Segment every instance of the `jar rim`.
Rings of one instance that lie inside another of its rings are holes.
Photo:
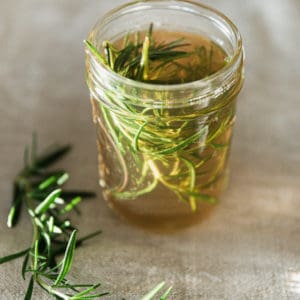
[[[169,84],[162,84],[143,82],[128,78],[115,72],[97,58],[96,59],[97,64],[102,68],[111,79],[128,86],[141,89],[157,91],[172,91],[197,88],[207,86],[212,82],[224,78],[239,62],[243,53],[242,37],[237,27],[227,16],[216,9],[206,5],[201,4],[193,0],[136,0],[119,6],[111,10],[102,17],[96,24],[91,31],[92,32],[97,28],[98,30],[109,22],[115,14],[122,12],[125,8],[131,7],[138,4],[150,2],[160,2],[158,3],[166,2],[175,3],[177,2],[191,4],[215,15],[215,16],[220,18],[228,25],[232,32],[237,46],[233,48],[233,53],[230,58],[231,58],[221,69],[212,74],[201,79],[185,83]]]

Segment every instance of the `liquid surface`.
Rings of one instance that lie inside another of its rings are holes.
[[[192,33],[188,33],[154,30],[151,35],[149,53],[149,74],[147,77],[147,82],[162,84],[174,84],[190,82],[202,79],[220,70],[225,65],[227,56],[224,50],[214,42],[204,37]],[[120,39],[113,44],[115,48],[121,51],[130,43],[134,44],[143,43],[146,34],[145,32],[138,35],[135,33]],[[177,54],[174,52],[186,52],[186,57],[173,60],[172,55]],[[178,42],[178,47],[168,48],[162,53],[162,48],[158,48],[164,45],[174,47],[174,42]],[[139,52],[142,53],[142,47],[140,47]],[[158,56],[161,50],[161,57]]]

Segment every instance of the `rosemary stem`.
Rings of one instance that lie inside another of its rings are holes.
[[[67,296],[64,294],[53,288],[45,281],[40,277],[42,276],[36,276],[36,280],[39,285],[50,294],[53,295],[54,295],[64,300],[69,300],[70,298],[71,297]]]

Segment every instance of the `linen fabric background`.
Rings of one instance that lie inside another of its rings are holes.
[[[5,0],[0,2],[0,187],[1,194],[0,209],[0,257],[28,247],[31,237],[31,226],[28,218],[23,215],[21,224],[12,230],[6,229],[6,218],[10,203],[12,181],[22,164],[22,154],[25,145],[30,143],[32,131],[36,131],[40,138],[40,149],[55,141],[74,144],[74,151],[60,164],[71,173],[70,186],[98,191],[98,198],[81,204],[82,217],[74,216],[75,223],[79,225],[81,235],[100,228],[104,233],[77,250],[70,278],[79,282],[102,282],[105,290],[112,290],[112,295],[107,299],[137,299],[162,280],[173,286],[172,299],[300,299],[300,101],[299,97],[300,77],[300,0],[202,1],[222,11],[233,20],[242,33],[246,52],[246,80],[238,101],[238,111],[230,160],[231,170],[230,185],[212,214],[201,223],[170,235],[160,235],[144,231],[124,223],[110,211],[102,200],[98,186],[95,133],[92,122],[88,91],[85,80],[83,40],[97,19],[111,8],[126,1],[74,0],[70,1],[52,0]],[[0,267],[0,300],[23,299],[28,282],[22,280],[20,270],[22,261],[18,260]],[[37,288],[33,299],[49,299],[48,295]]]

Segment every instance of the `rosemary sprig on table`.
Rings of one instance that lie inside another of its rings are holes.
[[[33,235],[31,245],[22,251],[0,258],[0,265],[23,256],[23,261],[21,273],[24,280],[27,274],[30,275],[29,284],[24,299],[27,300],[31,299],[35,283],[57,299],[81,300],[102,298],[110,293],[106,292],[96,292],[101,284],[77,284],[66,279],[72,265],[75,249],[89,239],[99,235],[102,231],[97,231],[77,240],[77,230],[65,214],[75,209],[78,213],[77,205],[85,198],[94,197],[94,193],[88,191],[72,190],[63,190],[62,186],[69,179],[69,174],[63,170],[48,170],[49,167],[69,152],[71,148],[69,145],[53,147],[40,155],[37,155],[37,143],[34,135],[30,151],[26,147],[24,155],[24,167],[19,173],[13,183],[14,189],[12,205],[8,215],[7,224],[9,228],[15,226],[19,220],[22,205],[25,205],[33,227]],[[161,283],[142,299],[151,300],[163,287],[165,283]],[[63,255],[62,259],[58,262],[60,255]]]
[[[213,186],[221,176],[226,162],[226,153],[229,140],[224,140],[226,133],[232,127],[234,114],[231,108],[226,113],[216,106],[211,113],[199,110],[191,110],[187,113],[176,109],[135,106],[134,91],[129,102],[124,96],[124,104],[122,100],[122,87],[118,87],[118,95],[108,89],[103,92],[104,102],[94,94],[94,105],[99,106],[95,111],[99,111],[100,118],[97,115],[97,122],[112,145],[120,164],[123,174],[123,181],[119,187],[111,189],[112,196],[119,200],[133,199],[152,192],[160,184],[175,193],[179,200],[188,203],[194,212],[197,208],[197,202],[201,201],[215,203],[216,199],[211,193]],[[213,73],[213,43],[208,51],[206,46],[197,47],[190,51],[184,51],[186,46],[191,46],[182,38],[169,42],[156,42],[153,33],[153,25],[151,24],[141,43],[140,38],[141,34],[137,32],[134,39],[127,34],[124,39],[123,46],[118,47],[106,40],[98,49],[89,40],[85,41],[87,53],[115,72],[125,77],[141,82],[167,84],[178,83],[178,77],[181,72],[186,75],[179,82],[187,82],[203,78]],[[166,92],[158,95],[163,98],[156,99],[162,103],[175,100],[170,98]],[[168,74],[166,80],[161,74],[167,70],[175,70],[175,74]],[[131,172],[129,159],[138,167]],[[192,57],[196,59],[197,63],[185,59],[184,64],[181,59]],[[94,82],[88,76],[88,83],[92,90]]]

